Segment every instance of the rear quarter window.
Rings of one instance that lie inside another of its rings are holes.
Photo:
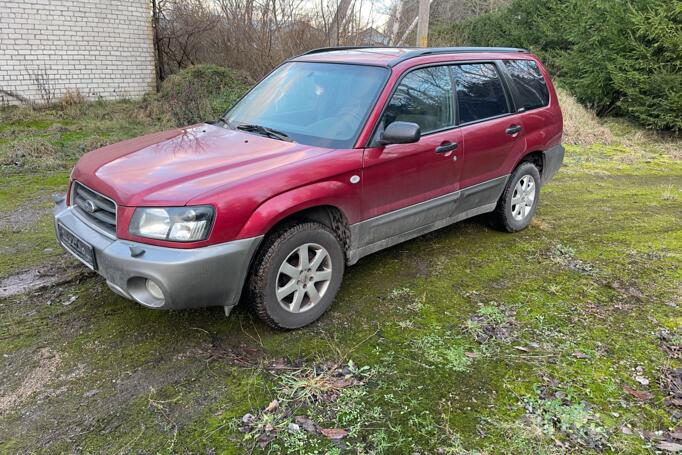
[[[527,110],[547,106],[549,102],[549,92],[545,81],[535,61],[531,60],[505,60],[504,63],[506,69],[516,90],[516,101],[519,108],[523,108]]]

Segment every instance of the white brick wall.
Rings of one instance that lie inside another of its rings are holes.
[[[10,91],[36,102],[46,101],[40,87],[46,87],[50,95],[57,99],[67,90],[76,90],[89,99],[111,99],[139,97],[153,89],[155,79],[150,0],[0,0],[0,90]],[[17,102],[0,92],[0,104]]]

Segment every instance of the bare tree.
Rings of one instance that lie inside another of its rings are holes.
[[[402,16],[405,3],[405,0],[396,0],[396,3],[394,4],[392,16],[390,20],[391,28],[391,34],[390,43],[394,45],[397,44],[398,39],[400,30]]]
[[[152,8],[159,81],[180,69],[197,63],[213,63],[247,71],[252,77],[261,77],[282,61],[312,48],[334,45],[358,45],[387,44],[389,38],[383,35],[377,20],[380,0],[321,0],[317,3],[309,0],[151,0]]]
[[[329,44],[333,46],[338,46],[340,41],[340,30],[343,26],[345,21],[348,10],[353,0],[340,0],[337,7],[336,12],[331,22],[327,35]]]

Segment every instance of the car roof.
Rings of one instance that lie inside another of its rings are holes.
[[[451,55],[459,60],[464,60],[474,56],[470,54],[477,54],[476,58],[489,58],[494,56],[490,54],[528,53],[526,49],[498,47],[440,47],[424,48],[402,47],[333,47],[327,48],[314,49],[292,59],[294,61],[361,64],[378,66],[391,67],[410,59],[432,55]]]

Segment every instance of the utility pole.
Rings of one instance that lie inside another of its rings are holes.
[[[430,11],[430,0],[419,0],[418,20],[417,29],[417,47],[428,47],[428,34]]]

